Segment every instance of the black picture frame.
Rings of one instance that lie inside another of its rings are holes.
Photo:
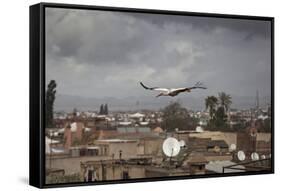
[[[64,4],[50,3],[41,3],[30,6],[30,77],[30,133],[29,144],[30,142],[29,153],[29,184],[39,188],[49,188],[58,187],[77,186],[94,185],[124,183],[141,182],[154,181],[162,181],[182,179],[207,178],[215,177],[238,176],[264,174],[270,174],[274,173],[274,18],[272,17],[251,16],[245,15],[232,15],[224,14],[202,13],[176,11],[141,9],[114,7],[93,6],[85,5]],[[45,43],[46,39],[45,32],[45,8],[60,8],[69,9],[90,10],[94,10],[126,12],[147,13],[171,15],[196,16],[201,17],[238,19],[257,20],[267,21],[271,22],[271,114],[272,118],[271,123],[271,150],[272,154],[271,161],[271,170],[246,172],[240,173],[215,174],[201,175],[178,176],[155,178],[148,178],[124,180],[120,180],[102,181],[86,183],[73,183],[51,184],[45,184],[45,113],[45,50]]]

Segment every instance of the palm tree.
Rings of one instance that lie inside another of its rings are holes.
[[[215,114],[216,108],[218,104],[218,99],[214,96],[209,96],[205,99],[205,103],[206,109],[209,109],[209,113],[212,120],[213,119]]]
[[[220,92],[218,95],[220,103],[220,104],[224,109],[226,113],[228,111],[230,106],[232,103],[231,99],[232,99],[230,95],[225,93],[226,92]]]

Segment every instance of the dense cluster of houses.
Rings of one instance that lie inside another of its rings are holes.
[[[237,156],[237,151],[243,151],[245,154],[245,161],[252,161],[251,154],[256,153],[264,159],[270,159],[271,155],[271,134],[258,131],[258,124],[254,121],[267,119],[271,116],[266,112],[260,111],[255,113],[246,111],[231,111],[228,116],[230,124],[234,125],[242,121],[248,121],[250,125],[243,131],[239,132],[203,131],[209,118],[208,112],[191,112],[191,116],[198,118],[198,127],[193,130],[184,131],[182,130],[176,130],[173,132],[167,132],[161,128],[162,116],[161,112],[148,111],[131,113],[125,112],[114,112],[107,115],[100,115],[94,112],[56,113],[54,117],[55,128],[46,129],[46,140],[45,144],[47,177],[59,172],[66,176],[79,173],[81,181],[115,180],[122,179],[188,175],[216,173],[222,173],[225,166],[238,165],[240,170],[229,170],[223,172],[243,172],[248,170],[247,165],[243,165]],[[175,157],[168,157],[163,154],[162,147],[163,141],[168,137],[173,137],[182,142],[180,154]],[[270,168],[270,164],[266,163],[260,169],[257,165],[257,170]]]

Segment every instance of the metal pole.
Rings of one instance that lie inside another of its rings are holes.
[[[172,165],[172,161],[171,161],[173,153],[173,147],[172,150],[170,158],[170,165]]]

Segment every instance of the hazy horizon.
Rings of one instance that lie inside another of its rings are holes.
[[[180,96],[172,98],[168,97],[156,98],[152,96],[137,97],[117,98],[112,97],[96,98],[87,98],[79,96],[72,96],[62,95],[58,94],[56,99],[55,106],[55,111],[60,111],[71,112],[75,108],[81,111],[99,111],[101,104],[108,104],[109,111],[125,111],[150,110],[157,110],[162,109],[166,106],[171,102],[180,102],[182,106],[188,109],[195,111],[201,111],[205,109],[205,97],[201,97],[197,98],[191,96],[186,98],[185,96]],[[256,107],[256,97],[252,96],[246,96],[242,97],[236,96],[232,96],[232,103],[230,108],[235,109],[248,109]],[[264,108],[268,106],[267,104],[270,104],[270,97],[260,97],[259,99],[261,108]]]

